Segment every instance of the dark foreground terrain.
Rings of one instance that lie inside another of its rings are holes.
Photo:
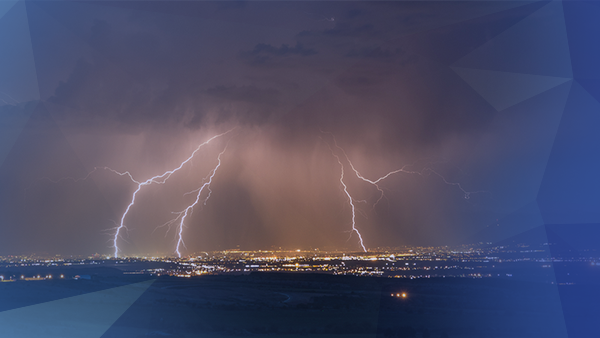
[[[307,336],[316,337],[474,337],[567,337],[564,318],[557,284],[485,278],[481,279],[447,278],[410,280],[385,278],[282,273],[253,273],[249,275],[207,276],[192,278],[158,277],[152,284],[101,337],[218,337],[222,336],[293,337]],[[147,280],[148,276],[124,275],[103,273],[88,280],[59,279],[0,283],[0,310],[4,311]]]

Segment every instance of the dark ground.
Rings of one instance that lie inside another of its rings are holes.
[[[102,337],[216,337],[223,336],[294,337],[413,337],[491,338],[500,337],[566,337],[565,323],[557,285],[553,284],[485,278],[481,279],[453,278],[423,279],[415,280],[310,274],[254,273],[250,275],[226,276],[206,276],[191,278],[159,277],[149,288]],[[122,285],[147,279],[147,276],[124,276],[106,274],[90,280],[58,280],[0,283],[2,299],[0,306],[2,311]],[[406,299],[390,296],[402,292],[407,294]]]

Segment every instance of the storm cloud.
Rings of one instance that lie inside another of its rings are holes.
[[[500,10],[480,4],[430,5],[412,3],[322,2],[212,2],[139,4],[134,2],[97,3],[68,2],[26,4],[41,98],[34,102],[0,107],[8,114],[31,114],[2,165],[2,249],[6,252],[109,253],[111,232],[136,188],[131,181],[101,170],[82,181],[94,168],[107,166],[143,180],[173,168],[210,137],[235,127],[235,131],[208,145],[167,184],[145,187],[127,221],[130,230],[123,239],[124,254],[173,254],[174,230],[161,226],[191,201],[187,193],[200,185],[216,163],[216,155],[228,146],[212,187],[211,199],[196,209],[186,225],[186,253],[237,247],[251,249],[283,247],[360,249],[350,233],[350,207],[340,185],[341,167],[331,150],[342,159],[348,188],[358,202],[357,223],[369,247],[464,242],[513,206],[505,200],[492,200],[496,186],[487,182],[509,155],[486,156],[477,145],[483,140],[499,140],[506,130],[495,123],[498,113],[438,57],[440,52],[463,56],[493,37],[503,19],[468,21]],[[429,39],[439,38],[434,28],[445,25],[444,35],[459,39],[466,25],[491,32],[431,53],[426,35],[416,42],[411,36],[433,32]],[[342,147],[360,174],[373,179],[404,166],[420,174],[395,174],[382,183],[386,196],[374,207],[380,192],[357,178],[336,143]],[[505,20],[520,19],[532,11],[506,9]],[[448,182],[459,182],[467,191],[479,191],[466,200],[464,192]],[[424,171],[428,166],[444,177]]]

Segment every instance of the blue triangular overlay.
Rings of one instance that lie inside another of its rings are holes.
[[[595,98],[596,101],[600,102],[600,79],[577,79],[578,84],[582,86],[591,96]]]
[[[451,65],[460,59],[485,43],[494,37],[508,29],[546,4],[539,0],[538,2],[530,3],[513,8],[475,18],[412,34],[400,38],[401,48],[406,49],[423,57],[426,57],[445,65]]]
[[[5,159],[10,152],[17,139],[21,133],[36,106],[37,106],[38,101],[34,101],[26,104],[12,105],[0,105],[0,167],[1,167]]]
[[[568,337],[594,337],[597,333],[597,319],[599,314],[600,290],[598,286],[600,282],[600,265],[589,258],[600,250],[600,243],[597,239],[600,235],[600,223],[591,224],[564,224],[546,225],[549,247],[555,260],[553,265],[561,301],[564,319],[568,333]]]
[[[571,90],[556,137],[537,199],[546,224],[600,223],[600,158],[599,154],[600,136],[600,103],[590,96],[586,90],[575,81],[572,86]]]
[[[0,312],[0,326],[4,335],[10,337],[31,338],[35,337],[60,338],[83,337],[88,338],[101,337],[111,326],[146,290],[155,280],[151,280],[142,282],[48,302],[7,311]]]
[[[0,1],[0,19],[18,2],[16,1]]]
[[[535,201],[541,185],[564,109],[569,95],[572,81],[565,83],[511,107],[495,115],[486,133],[478,142],[477,146],[473,148],[472,156],[467,165],[472,170],[484,173],[484,177],[493,178],[481,181],[480,186],[482,190],[493,192],[494,203],[500,216],[508,215]],[[496,163],[499,165],[489,166],[484,163]]]
[[[584,78],[589,79],[600,79],[600,45],[598,42],[598,35],[600,31],[600,4],[596,1],[563,1],[564,13],[573,68],[574,77],[578,79]]]
[[[37,82],[37,78],[29,32],[28,19],[24,1],[13,5],[0,19],[0,63],[0,105],[15,105],[21,103],[39,99],[39,91]]]
[[[480,95],[497,110],[500,111],[532,97],[561,84],[571,79],[570,78],[554,77],[497,71],[451,67],[464,80]]]
[[[510,213],[501,216],[494,222],[487,224],[486,227],[471,236],[468,241],[472,243],[486,243],[491,242],[495,244],[520,235],[523,236],[529,235],[541,243],[547,242],[545,231],[542,229],[544,222],[536,202],[532,202]]]
[[[0,166],[1,166],[30,117],[37,104],[31,101],[39,99],[39,94],[28,26],[28,20],[24,2],[18,3],[14,1],[0,1],[0,50]]]
[[[55,94],[55,90],[61,82],[66,82],[69,76],[73,71],[73,65],[77,65],[80,60],[93,60],[90,56],[91,52],[91,48],[80,36],[76,35],[53,17],[48,14],[34,2],[27,2],[27,11],[29,22],[29,27],[32,47],[38,79],[41,100],[46,100]]]
[[[456,67],[484,69],[499,71],[571,78],[572,72],[570,54],[562,7],[562,3],[558,1],[553,1],[548,4],[478,48],[455,63]]]
[[[503,72],[488,70],[473,69],[453,67],[454,71],[464,80],[495,109],[500,111],[526,100],[547,90],[553,88],[570,80],[570,78]]]

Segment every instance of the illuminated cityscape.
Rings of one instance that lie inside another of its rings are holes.
[[[510,246],[495,246],[482,244],[453,247],[428,247],[380,248],[366,252],[322,251],[318,249],[310,250],[263,250],[253,251],[233,250],[206,252],[193,256],[180,258],[152,257],[134,257],[115,259],[109,256],[96,255],[92,257],[66,258],[57,257],[49,258],[31,256],[21,257],[2,257],[3,281],[32,280],[42,280],[54,278],[80,278],[78,274],[68,273],[83,268],[92,270],[97,267],[112,268],[126,275],[170,276],[188,278],[206,275],[239,275],[257,272],[316,273],[336,275],[343,275],[414,279],[429,278],[502,278],[527,279],[555,283],[551,268],[556,264],[581,264],[600,267],[600,254],[592,250],[587,257],[573,256],[550,257],[547,242],[537,246],[521,244]],[[21,274],[11,274],[11,270],[28,271]],[[39,274],[36,269],[47,272]]]

